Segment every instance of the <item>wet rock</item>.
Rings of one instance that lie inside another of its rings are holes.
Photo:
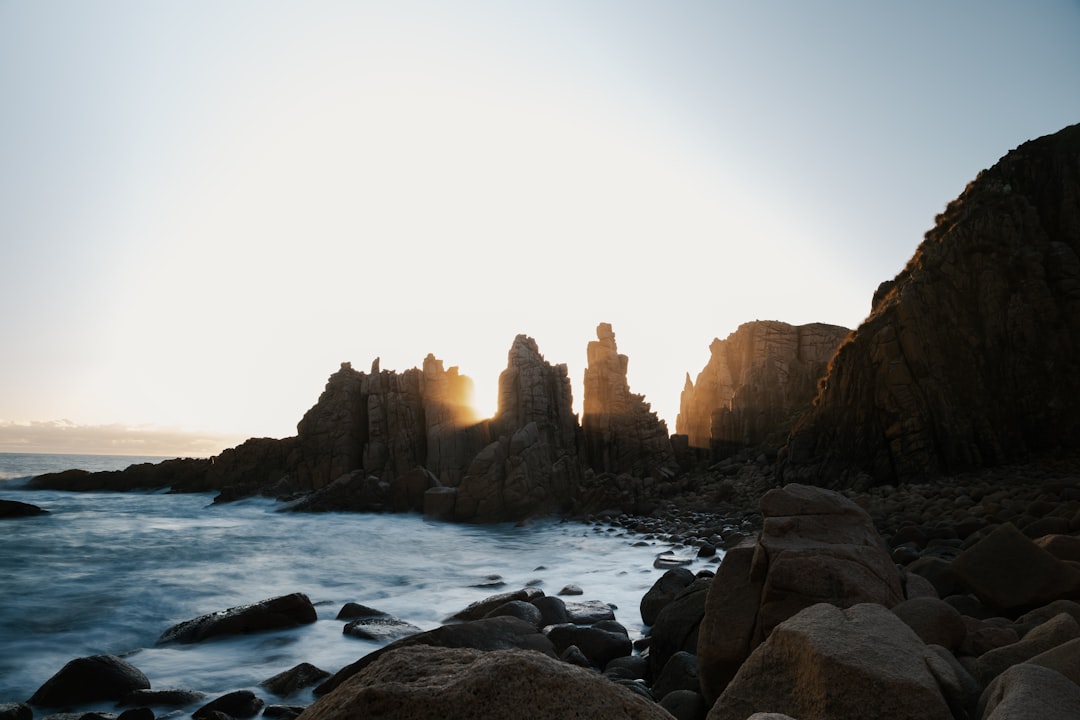
[[[513,616],[525,621],[529,623],[539,630],[542,626],[542,614],[539,608],[532,603],[521,600],[515,600],[500,605],[487,613],[484,617]]]
[[[537,588],[526,587],[515,591],[495,594],[469,604],[466,608],[452,615],[449,619],[466,621],[480,619],[499,606],[512,601],[524,601],[528,602],[543,596],[544,592]]]
[[[0,720],[32,720],[33,716],[33,711],[31,707],[24,703],[0,703]]]
[[[714,579],[701,577],[685,588],[660,612],[652,629],[649,656],[650,669],[654,677],[658,677],[671,656],[680,651],[696,653],[699,637],[699,627],[704,616],[708,591]]]
[[[697,669],[697,659],[695,655],[684,651],[680,651],[672,654],[651,686],[652,693],[657,699],[661,700],[673,691],[682,690],[689,690],[700,694],[700,684]]]
[[[542,596],[532,600],[531,603],[540,610],[541,616],[539,625],[541,628],[549,625],[570,622],[569,614],[568,614],[565,601],[556,596]]]
[[[594,600],[579,602],[566,602],[565,607],[569,622],[581,625],[594,625],[603,621],[615,619],[614,610],[610,604]]]
[[[573,584],[568,584],[561,589],[558,593],[559,596],[578,596],[583,595],[583,591],[581,587]]]
[[[640,613],[644,624],[650,626],[654,624],[659,613],[675,596],[694,581],[695,577],[693,573],[686,568],[678,567],[669,570],[662,575],[645,594],[640,601]]]
[[[354,602],[350,602],[345,604],[337,614],[336,619],[341,620],[351,620],[359,618],[386,615],[386,613],[380,610]]]
[[[164,689],[160,690],[146,689],[139,689],[128,694],[117,703],[122,706],[143,706],[177,708],[194,705],[205,700],[206,694],[198,691],[181,689]]]
[[[351,621],[344,626],[343,633],[352,637],[380,642],[387,642],[422,631],[419,627],[388,614],[361,617]]]
[[[49,514],[49,512],[35,505],[12,500],[0,499],[0,519],[5,519],[26,517],[30,517]]]
[[[239,690],[219,697],[192,713],[193,720],[215,720],[217,712],[233,718],[241,719],[253,717],[259,714],[264,705],[264,701],[248,690]]]
[[[309,663],[300,663],[292,668],[269,678],[261,682],[260,686],[265,688],[270,692],[280,697],[287,697],[300,690],[313,685],[329,677],[330,673]]]
[[[583,627],[570,623],[545,627],[545,633],[559,653],[572,645],[577,647],[595,666],[603,670],[612,659],[629,656],[632,651],[632,644],[625,632],[618,632],[595,627]]]
[[[112,655],[97,655],[73,659],[38,689],[28,701],[30,705],[50,707],[72,706],[104,701],[119,701],[135,690],[150,688],[150,682],[139,669],[120,658]]]
[[[272,704],[265,707],[263,711],[263,717],[270,718],[274,720],[292,720],[300,715],[306,709],[305,706],[297,706]]]
[[[235,607],[219,612],[201,616],[178,624],[165,631],[159,639],[159,643],[177,642],[182,643],[194,643],[218,636],[254,633],[298,626],[315,622],[318,614],[306,594],[294,593],[249,605]]]

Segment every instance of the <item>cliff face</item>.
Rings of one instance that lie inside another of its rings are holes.
[[[586,460],[589,467],[599,473],[628,473],[638,475],[653,475],[675,465],[674,456],[666,423],[658,418],[642,395],[631,393],[627,379],[628,357],[618,353],[615,336],[609,323],[601,323],[597,329],[598,340],[589,343],[587,349],[588,364],[584,374],[583,427]]]
[[[903,271],[877,291],[870,316],[838,351],[813,411],[804,416],[791,432],[783,465],[784,478],[836,485],[852,474],[867,473],[878,482],[901,480],[938,472],[950,473],[1024,459],[1031,454],[1060,447],[1075,448],[1080,440],[1080,126],[1074,126],[1020,146],[978,176],[941,215]]]
[[[711,357],[693,383],[688,375],[680,400],[680,411],[676,421],[676,433],[688,436],[691,447],[708,448],[717,444],[731,446],[782,445],[798,413],[808,408],[817,392],[818,381],[825,375],[829,360],[850,331],[843,327],[818,323],[798,326],[775,321],[754,321],[742,325],[724,340],[715,339],[710,346]]]

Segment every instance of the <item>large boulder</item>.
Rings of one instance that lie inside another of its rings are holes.
[[[905,600],[899,574],[868,514],[855,503],[834,491],[802,485],[793,484],[767,492],[759,501],[764,523],[754,551],[737,548],[727,554],[710,589],[697,649],[702,687],[707,699],[715,697],[754,648],[768,637],[774,627],[806,607],[823,602],[844,608],[861,603],[876,603],[889,608]]]
[[[658,677],[671,657],[680,652],[696,653],[699,641],[700,627],[704,618],[706,603],[710,588],[715,579],[711,577],[703,577],[696,580],[677,594],[673,600],[660,611],[651,631],[651,642],[649,648],[649,666],[654,677]]]
[[[556,658],[556,653],[552,642],[530,623],[512,616],[498,616],[454,624],[446,625],[399,639],[363,657],[340,670],[315,689],[315,695],[326,695],[384,655],[404,647],[420,646],[426,648],[465,648],[483,651],[510,650],[530,650]]]
[[[164,632],[159,639],[159,643],[177,642],[182,643],[194,643],[218,636],[244,634],[294,627],[315,622],[317,614],[309,598],[301,593],[294,593],[248,605],[235,607],[222,611],[201,616],[175,625]]]
[[[683,567],[668,569],[650,588],[642,598],[639,604],[639,610],[644,625],[651,626],[655,623],[660,611],[672,601],[674,597],[692,583],[695,579],[695,575],[689,570]]]
[[[1034,664],[1023,663],[1009,668],[991,682],[980,698],[978,716],[984,720],[1076,720],[1080,706],[1080,687],[1057,671]]]
[[[939,684],[938,675],[951,676],[953,669],[924,644],[907,625],[884,607],[874,604],[862,604],[843,610],[824,602],[807,608],[776,627],[765,642],[756,649],[718,699],[708,716],[709,720],[744,720],[756,712],[780,712],[802,720],[834,720],[838,718],[891,719],[901,717],[925,720],[954,720]]]
[[[119,701],[133,691],[150,688],[150,682],[140,670],[121,658],[111,655],[97,655],[73,659],[42,685],[27,702],[31,705],[50,707],[65,707],[105,701]]]
[[[782,473],[786,480],[840,485],[861,476],[882,483],[921,478],[936,472],[951,473],[1019,461],[1035,453],[1080,445],[1080,124],[1023,144],[979,175],[939,216],[905,268],[875,293],[870,314],[838,350],[811,410],[796,423],[789,437]]]
[[[573,716],[598,720],[670,720],[670,716],[657,705],[594,672],[533,652],[511,651],[486,652],[462,648],[407,647],[388,652],[332,692],[318,699],[299,716],[305,720],[349,720],[353,718],[391,718],[398,720],[437,718],[444,720],[517,720],[524,716],[555,718]]]
[[[1053,649],[1069,641],[1080,637],[1080,624],[1071,616],[1065,613],[1061,613],[1030,631],[1021,640],[989,651],[978,657],[975,668],[981,683],[986,686],[995,677],[1010,667],[1028,660],[1040,654]]]
[[[687,435],[690,446],[702,448],[768,445],[780,448],[798,414],[808,409],[827,370],[829,360],[850,332],[847,328],[819,323],[797,326],[777,321],[752,321],[741,325],[724,340],[716,339],[711,343],[709,361],[693,382],[687,374],[676,422],[676,433]]]
[[[12,500],[0,499],[0,519],[28,517],[49,514],[48,511],[35,505]]]
[[[1080,569],[1057,558],[1034,542],[1011,523],[1004,523],[966,550],[951,563],[952,571],[987,607],[1001,611],[1039,606],[1061,598],[1080,598]]]

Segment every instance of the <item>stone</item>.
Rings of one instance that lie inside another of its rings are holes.
[[[193,643],[219,636],[246,634],[299,626],[316,622],[317,614],[309,598],[301,593],[293,593],[249,605],[233,607],[223,611],[202,616],[177,624],[165,631],[159,639],[159,643],[177,642],[182,643]]]
[[[1030,658],[1024,662],[1049,668],[1059,672],[1080,687],[1080,638],[1074,638],[1051,648]]]
[[[240,719],[254,717],[262,711],[265,702],[249,690],[239,690],[221,696],[201,707],[191,714],[194,720],[216,720],[219,713],[229,717]]]
[[[33,716],[33,711],[31,707],[24,703],[0,703],[0,720],[32,720]]]
[[[727,551],[719,567],[707,597],[696,650],[700,682],[706,702],[711,706],[716,700],[754,648],[753,638],[763,584],[762,580],[751,579],[750,571],[755,551],[754,546],[742,545]]]
[[[675,690],[668,693],[659,701],[659,705],[677,720],[705,720],[708,710],[705,700],[701,694],[688,690]]]
[[[347,602],[337,614],[336,619],[341,620],[350,620],[365,617],[370,617],[386,615],[386,613],[380,610],[354,602]]]
[[[516,617],[529,623],[539,630],[542,626],[542,614],[539,608],[530,602],[523,600],[514,600],[498,606],[487,613],[484,617],[495,617],[505,615]]]
[[[567,614],[568,622],[581,625],[593,625],[605,621],[615,619],[614,609],[607,603],[600,601],[594,600],[590,601],[563,602]]]
[[[1080,562],[1080,537],[1064,534],[1053,534],[1040,537],[1034,541],[1036,545],[1060,560],[1075,562]]]
[[[105,701],[119,701],[133,691],[150,688],[150,682],[139,669],[115,655],[95,655],[71,660],[39,688],[27,702],[32,706],[55,707],[79,705]]]
[[[671,655],[656,678],[651,687],[652,693],[660,701],[670,693],[679,690],[690,690],[696,694],[700,693],[700,684],[698,676],[696,655],[685,651],[679,651]]]
[[[403,720],[438,717],[444,720],[471,720],[480,717],[490,720],[518,720],[526,707],[529,715],[539,717],[565,717],[569,707],[579,716],[599,720],[670,720],[670,716],[657,705],[594,672],[534,652],[506,651],[484,652],[460,648],[431,648],[409,647],[387,653],[332,692],[318,699],[304,714],[305,720],[345,720],[358,717]]]
[[[937,666],[939,672],[948,673],[950,669],[900,619],[880,605],[866,603],[843,609],[822,602],[805,609],[777,626],[762,645],[755,649],[707,715],[710,720],[743,720],[756,712],[781,712],[803,720],[831,720],[837,718],[865,718],[869,720],[902,717],[944,720],[954,720],[931,666]]]
[[[561,623],[565,623],[570,621],[569,614],[567,613],[565,600],[557,596],[544,596],[535,598],[531,602],[540,612],[541,616],[539,626],[542,628],[546,626]]]
[[[914,630],[925,643],[939,645],[951,651],[957,650],[966,638],[967,631],[960,613],[950,605],[939,599],[929,597],[906,600],[894,606],[892,612]]]
[[[292,668],[269,678],[261,682],[260,686],[265,688],[270,692],[281,697],[287,697],[302,689],[313,685],[329,677],[330,673],[309,663],[300,663]]]
[[[1048,668],[1027,663],[1022,663],[1009,668],[996,678],[986,689],[980,698],[977,717],[987,720],[1075,720],[1080,703],[1080,687],[1056,671]]]
[[[1074,447],[1080,432],[1080,167],[1080,125],[1022,144],[975,178],[939,217],[904,269],[876,291],[869,316],[838,349],[811,409],[796,421],[784,450],[781,471],[784,482],[801,481],[839,486],[862,475],[871,483],[917,482],[926,476],[1002,465],[1061,447]]]
[[[1021,639],[1014,643],[985,652],[975,661],[979,681],[985,686],[995,677],[1013,665],[1018,664],[1080,636],[1080,624],[1068,614],[1061,613],[1029,632]]]
[[[699,640],[699,629],[704,616],[707,597],[714,578],[705,577],[697,579],[683,590],[666,606],[660,612],[652,628],[649,655],[650,669],[654,677],[658,676],[673,655],[681,651],[691,654],[696,653]]]
[[[687,374],[680,400],[680,407],[676,422],[676,433],[687,435],[690,447],[709,448],[718,445],[724,448],[767,445],[778,448],[783,445],[795,417],[809,407],[827,370],[830,358],[850,332],[847,328],[819,323],[796,326],[776,321],[753,321],[742,324],[724,340],[714,339],[709,348],[711,357],[694,382]]]
[[[484,617],[490,612],[500,606],[513,601],[531,601],[544,596],[543,590],[527,587],[518,590],[494,594],[473,602],[464,609],[453,614],[449,619],[466,621],[480,619]]]
[[[561,589],[558,593],[559,596],[579,596],[584,594],[583,590],[580,586],[573,584],[568,584]]]
[[[511,616],[499,616],[446,625],[399,639],[362,657],[353,663],[344,667],[315,689],[315,695],[325,695],[387,653],[403,647],[420,646],[424,647],[465,648],[487,651],[520,649],[529,650],[556,657],[556,653],[552,642],[529,623]]]
[[[343,633],[352,637],[380,642],[388,642],[409,635],[420,632],[420,628],[412,624],[387,614],[375,616],[361,617],[351,621],[344,626]]]
[[[45,515],[50,513],[46,510],[35,505],[18,501],[4,499],[0,499],[0,519],[18,518]]]
[[[571,646],[576,646],[592,664],[603,670],[609,662],[617,658],[629,656],[632,651],[632,642],[625,632],[611,631],[596,627],[584,627],[571,623],[548,626],[544,632],[555,647],[556,651],[561,653]]]
[[[203,693],[198,691],[179,689],[165,689],[161,690],[145,689],[139,689],[128,694],[118,701],[118,706],[146,706],[175,708],[190,706],[203,702],[207,696]]]
[[[654,624],[659,613],[676,595],[692,583],[696,577],[691,571],[683,567],[668,569],[660,578],[659,577],[641,599],[639,607],[641,617],[644,624],[650,626]]]
[[[597,340],[589,342],[587,348],[587,366],[584,373],[582,427],[586,463],[597,473],[626,474],[664,478],[674,474],[677,467],[666,423],[658,418],[642,395],[631,393],[627,379],[628,357],[618,352],[614,333],[610,324],[601,322],[596,329]]]
[[[966,550],[952,562],[953,573],[987,606],[999,611],[1038,606],[1063,597],[1080,597],[1080,570],[1058,559],[1037,545],[1022,533],[1011,523],[1004,523]]]

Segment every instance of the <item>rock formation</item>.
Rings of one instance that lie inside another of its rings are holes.
[[[628,357],[618,353],[614,333],[610,324],[602,322],[597,328],[597,341],[589,342],[587,350],[588,365],[584,375],[583,428],[586,460],[590,468],[599,473],[627,473],[638,476],[659,475],[676,464],[666,423],[658,418],[642,395],[630,393],[627,377]]]
[[[798,421],[789,439],[782,468],[786,479],[839,485],[862,473],[865,481],[894,482],[940,472],[946,474],[1027,459],[1039,453],[1080,446],[1080,124],[1021,145],[977,177],[941,215],[901,274],[877,290],[870,316],[838,351],[812,411]]]
[[[753,321],[742,325],[724,340],[715,339],[710,346],[711,358],[693,383],[687,374],[676,423],[676,433],[688,436],[690,446],[699,448],[752,446],[767,444],[778,448],[783,444],[797,414],[807,409],[817,392],[817,386],[837,348],[850,331],[843,327],[818,323],[796,326],[776,321]]]
[[[507,368],[499,377],[498,411],[489,424],[495,440],[475,455],[457,489],[451,517],[460,520],[485,521],[523,518],[531,515],[556,511],[570,503],[576,494],[581,472],[579,457],[580,429],[571,408],[572,394],[566,365],[550,365],[540,353],[534,339],[518,334],[509,352]],[[442,508],[438,514],[447,514],[448,493],[433,493],[433,498]]]

